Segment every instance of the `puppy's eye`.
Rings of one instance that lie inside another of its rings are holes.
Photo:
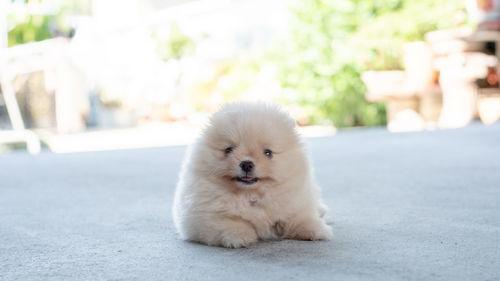
[[[264,153],[268,158],[272,158],[273,157],[273,153],[270,149],[266,149],[265,148]]]
[[[232,152],[233,151],[233,147],[227,147],[224,151],[226,155]]]

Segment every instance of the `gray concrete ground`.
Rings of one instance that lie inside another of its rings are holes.
[[[185,147],[65,154],[42,153],[36,157],[20,153],[0,156],[0,280],[500,280],[500,124],[489,127],[476,124],[465,129],[416,133],[390,134],[380,129],[343,131],[332,137],[309,139],[310,151],[313,158],[318,182],[323,186],[325,203],[331,208],[327,218],[335,230],[335,239],[329,242],[283,241],[262,242],[247,249],[233,250],[209,247],[180,241],[174,232],[170,211],[177,174]]]

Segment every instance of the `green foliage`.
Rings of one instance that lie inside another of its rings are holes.
[[[56,21],[55,16],[35,15],[26,15],[13,29],[8,32],[8,45],[11,46],[22,44],[35,41],[39,41],[47,39],[52,38],[49,28],[50,24]]]
[[[445,3],[428,0],[417,1],[407,0],[380,0],[376,1],[358,0],[309,0],[298,2],[292,8],[293,18],[291,39],[278,47],[271,59],[277,62],[280,70],[279,79],[286,90],[284,101],[289,103],[298,104],[307,110],[313,123],[320,123],[330,120],[338,127],[359,126],[365,125],[372,126],[385,124],[385,107],[381,104],[367,103],[364,97],[365,88],[360,78],[361,73],[368,69],[393,69],[401,68],[401,44],[406,41],[421,40],[426,32],[455,25],[453,14],[463,8],[463,0],[451,0]]]
[[[159,35],[157,31],[153,31],[152,36],[154,38],[158,41],[156,50],[159,56],[164,60],[175,59],[179,59],[184,56],[190,54],[194,52],[195,44],[193,40],[185,34],[182,31],[177,24],[173,23],[170,27],[169,35],[167,39],[162,39]]]
[[[53,38],[54,34],[51,33],[51,29],[61,34],[69,35],[71,30],[69,19],[69,14],[83,14],[90,10],[90,4],[85,1],[68,1],[58,0],[56,1],[45,1],[49,3],[43,3],[49,7],[53,5],[58,7],[56,14],[36,14],[16,13],[8,14],[7,19],[8,25],[10,29],[8,33],[8,45],[11,46]],[[39,2],[41,5],[44,1],[35,0],[37,1],[24,1],[27,2]]]
[[[425,0],[415,1],[400,1],[399,9],[388,11],[377,16],[367,24],[361,25],[359,29],[353,34],[349,41],[349,45],[357,49],[360,55],[358,59],[368,68],[373,70],[402,69],[403,67],[401,60],[402,54],[402,46],[405,42],[418,41],[423,40],[426,33],[435,30],[448,28],[463,24],[465,20],[464,1],[460,0],[440,1]]]

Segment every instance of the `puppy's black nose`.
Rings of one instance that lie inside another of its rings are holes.
[[[254,163],[251,161],[242,161],[239,166],[240,166],[243,171],[249,173],[247,172],[251,172],[254,166]]]

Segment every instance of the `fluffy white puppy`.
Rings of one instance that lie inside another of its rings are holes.
[[[248,104],[229,104],[213,115],[209,124],[195,144],[191,146],[184,161],[176,191],[173,207],[173,218],[175,226],[182,239],[213,245],[234,248],[244,247],[261,239],[284,238],[306,240],[329,240],[333,237],[331,228],[322,218],[326,210],[319,200],[318,191],[314,183],[310,165],[302,142],[295,128],[295,121],[287,114],[274,105],[258,103]]]

